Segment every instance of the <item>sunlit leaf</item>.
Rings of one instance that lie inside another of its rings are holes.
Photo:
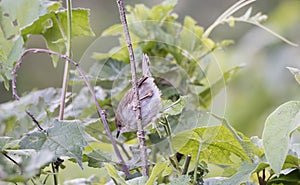
[[[212,127],[204,127],[198,128],[188,131],[183,132],[176,135],[172,140],[173,145],[174,149],[179,152],[186,155],[190,154],[192,156],[192,160],[195,160],[197,153],[199,147],[202,146],[200,157],[200,159],[208,163],[217,164],[222,164],[231,165],[235,163],[239,163],[244,160],[249,162],[252,160],[248,157],[255,155],[261,156],[261,151],[252,144],[249,139],[244,136],[240,133],[239,134],[242,138],[244,142],[244,146],[241,145],[239,140],[230,130],[223,126],[216,126]],[[233,160],[233,155],[239,157]],[[245,150],[245,146],[247,147],[247,151]],[[239,158],[241,160],[236,160]]]
[[[27,1],[19,0],[13,0],[15,1],[7,0],[2,0],[0,3],[0,44],[0,69],[1,73],[0,77],[0,81],[5,81],[6,87],[8,89],[8,85],[7,80],[11,80],[11,73],[13,65],[20,57],[24,49],[24,42],[20,34],[20,29],[25,27],[30,24],[36,19],[40,16],[44,15],[50,12],[58,9],[62,5],[58,2],[50,1],[46,0],[42,1],[38,0],[25,0]]]
[[[96,177],[98,176],[92,175],[90,177],[86,178],[78,178],[70,180],[64,181],[64,185],[90,185],[95,184],[95,185],[99,183],[99,179]]]
[[[250,180],[250,177],[251,175],[255,170],[258,164],[252,163],[246,163],[246,162],[242,164],[239,169],[234,175],[227,179],[225,179],[216,184],[219,185],[226,185],[241,184],[246,182]]]
[[[262,136],[264,148],[265,148],[265,154],[267,159],[270,164],[271,168],[273,169],[276,174],[279,174],[288,153],[290,142],[290,135],[300,124],[300,113],[299,115],[300,107],[300,101],[291,101],[286,103],[285,103],[280,106],[274,111],[269,115],[265,122],[265,125]]]
[[[190,184],[190,177],[187,175],[180,175],[182,176],[178,176],[177,178],[172,179],[172,180],[169,185],[185,185]]]
[[[162,163],[157,163],[152,170],[151,174],[146,184],[146,185],[150,185],[154,184],[155,181],[158,176],[162,174],[162,173],[168,165],[168,162],[160,162]]]
[[[123,178],[124,177],[121,177],[118,173],[118,172],[113,165],[112,165],[108,163],[105,164],[105,169],[106,169],[110,176],[110,177],[114,179],[122,185],[127,185],[127,184]]]
[[[293,74],[295,79],[298,83],[299,85],[300,83],[300,70],[297,68],[291,67],[287,67],[288,70]]]
[[[64,11],[52,12],[41,16],[30,25],[22,29],[22,35],[25,41],[29,34],[40,34],[45,37],[48,48],[59,53],[63,53],[65,49],[65,42],[67,30],[67,14],[66,10]],[[72,9],[72,33],[71,37],[82,36],[94,36],[94,34],[90,27],[89,22],[89,10],[85,9]],[[58,61],[58,56],[52,56],[55,67]]]

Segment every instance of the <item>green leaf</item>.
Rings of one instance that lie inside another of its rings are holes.
[[[169,99],[165,100],[162,101],[163,107],[163,113],[170,115],[176,115],[181,113],[184,107],[188,97],[186,96],[181,96],[179,99],[174,102]]]
[[[39,173],[41,168],[47,165],[55,159],[54,151],[49,151],[47,148],[36,153],[22,163],[22,168],[24,168],[23,172],[27,178],[33,177],[35,175]]]
[[[229,83],[239,70],[243,68],[245,66],[243,65],[239,65],[223,73],[223,76],[213,84],[209,87],[203,91],[199,94],[200,104],[203,108],[208,108],[211,102],[212,98],[218,94],[222,89],[225,86]]]
[[[189,51],[187,52],[192,52],[197,49],[198,49],[197,47],[202,44],[201,38],[203,33],[203,28],[196,25],[196,21],[190,17],[188,16],[186,16],[184,20],[184,26],[180,33],[180,47],[183,49]]]
[[[8,143],[9,145],[10,141],[14,138],[3,136],[1,137],[0,138],[0,145],[1,151],[2,151],[7,148],[8,148],[7,145]]]
[[[41,90],[37,91],[33,91],[26,95],[21,97],[19,101],[13,101],[1,104],[0,105],[0,121],[5,132],[5,135],[11,136],[15,138],[19,138],[22,134],[28,132],[28,130],[33,128],[35,125],[32,120],[28,116],[25,111],[30,111],[38,121],[43,120],[46,122],[52,112],[53,114],[60,105],[61,91],[60,89],[48,88]],[[66,102],[70,101],[70,93],[66,93]]]
[[[300,84],[300,70],[298,68],[290,67],[286,67],[294,76],[295,80],[299,83],[297,84]]]
[[[96,184],[95,185],[99,183],[101,181],[96,177],[98,176],[92,175],[90,177],[86,178],[78,178],[70,180],[64,181],[64,185],[92,185]]]
[[[190,177],[187,175],[180,175],[182,176],[178,176],[177,178],[172,179],[172,181],[168,184],[171,185],[186,185],[190,184]]]
[[[244,183],[250,180],[250,177],[251,175],[255,170],[258,165],[259,164],[251,163],[246,163],[246,162],[242,164],[239,169],[234,175],[227,179],[220,181],[222,182],[217,183],[217,185],[231,185],[236,184],[236,185]]]
[[[132,179],[126,181],[128,184],[133,185],[144,185],[146,182],[148,178],[149,177],[143,176],[139,176],[137,177],[136,177]]]
[[[192,157],[192,161],[195,161],[198,151],[199,146],[202,146],[201,150],[200,159],[206,162],[211,164],[226,165],[231,165],[238,164],[245,160],[250,162],[252,160],[248,157],[256,155],[259,156],[261,155],[261,151],[252,144],[249,139],[244,136],[240,133],[238,133],[243,140],[243,147],[238,138],[227,128],[223,126],[214,126],[212,127],[202,127],[180,133],[174,136],[172,143],[175,150],[181,153],[186,155],[190,154]],[[246,152],[244,148],[248,148]]]
[[[277,177],[275,177],[271,179],[268,181],[268,185],[279,184],[290,185],[299,185],[300,183],[300,174],[299,169],[295,168],[293,169],[289,169],[288,173],[286,174],[281,174]]]
[[[262,136],[264,148],[265,148],[265,154],[267,159],[270,164],[271,168],[273,169],[276,174],[279,174],[288,153],[290,142],[290,135],[293,131],[299,127],[300,121],[299,113],[300,109],[300,101],[291,101],[286,103],[285,103],[280,106],[274,111],[269,115],[265,122],[265,125]]]
[[[40,16],[56,10],[62,5],[58,2],[55,2],[46,0],[42,1],[38,0],[25,0],[27,1],[19,0],[13,0],[15,1],[7,0],[2,0],[0,3],[0,59],[0,81],[4,81],[6,89],[10,88],[9,87],[8,80],[12,79],[11,73],[14,63],[18,60],[22,53],[24,49],[24,42],[21,36],[20,30],[25,27],[31,23]]]
[[[83,130],[82,123],[76,120],[72,121],[62,121],[54,120],[53,126],[43,131],[35,131],[27,134],[21,139],[20,144],[20,149],[34,149],[37,151],[48,149],[55,152],[55,156],[58,157],[64,156],[68,156],[75,159],[82,168],[82,152],[87,143],[85,139],[85,134]]]
[[[117,79],[120,74],[125,73],[122,71],[126,64],[118,60],[111,58],[105,58],[107,59],[103,59],[96,63],[90,68],[89,75],[99,80],[108,80],[113,81]]]
[[[108,155],[110,154],[105,154],[99,150],[93,150],[93,151],[87,154],[86,155],[88,159],[88,166],[90,167],[99,168],[103,167],[103,163],[108,162],[110,162],[111,156]]]
[[[157,177],[162,174],[162,173],[168,165],[168,162],[159,162],[161,163],[157,163],[154,167],[148,180],[146,184],[147,185],[153,185]]]
[[[65,40],[66,40],[65,36],[67,32],[67,13],[65,9],[64,11],[52,12],[45,15],[41,16],[30,25],[22,29],[22,35],[25,41],[29,34],[39,34],[43,35],[46,40],[47,46],[49,49],[55,51],[62,54],[65,49]],[[89,10],[85,9],[72,9],[72,33],[71,38],[78,36],[94,36],[94,34],[90,27],[89,22]],[[53,60],[54,66],[56,66],[59,58],[56,56],[52,56]]]
[[[124,31],[122,24],[116,24],[106,29],[102,32],[101,36],[113,36],[122,35]]]
[[[112,165],[108,163],[106,163],[105,166],[106,169],[111,178],[112,178],[122,185],[128,185],[125,181],[121,176],[119,176],[118,172],[113,165]]]

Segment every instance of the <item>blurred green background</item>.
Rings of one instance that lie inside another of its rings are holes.
[[[265,118],[281,103],[291,100],[299,99],[300,89],[293,77],[285,67],[287,66],[300,67],[300,51],[299,47],[293,47],[285,43],[261,29],[251,25],[238,23],[234,28],[230,28],[226,25],[220,26],[212,33],[211,37],[215,40],[220,41],[224,39],[233,39],[235,44],[216,52],[215,55],[222,69],[227,69],[235,65],[243,63],[247,65],[244,69],[240,71],[231,84],[226,88],[226,92],[224,96],[226,99],[226,116],[236,129],[244,133],[248,136],[256,135],[261,136]],[[300,0],[277,0],[267,1],[259,0],[252,4],[254,13],[261,12],[268,15],[269,18],[265,24],[268,27],[292,41],[299,44],[300,42]],[[38,55],[28,55],[19,72],[17,81],[18,85],[18,92],[21,94],[36,89],[41,89],[49,87],[60,87],[61,85],[63,70],[63,61],[54,69],[48,55]],[[73,58],[78,62],[88,47],[101,33],[105,29],[112,25],[120,22],[117,6],[115,1],[100,0],[73,0],[73,7],[87,8],[91,9],[91,14],[90,18],[92,27],[97,37],[74,38],[73,42]],[[182,21],[184,16],[188,15],[194,18],[200,26],[206,28],[224,11],[237,1],[235,0],[178,0],[178,4],[175,11],[179,16],[179,20]],[[39,36],[31,36],[27,48],[37,47],[40,48],[46,47],[43,38]],[[0,103],[11,100],[11,91],[7,92],[4,88],[3,84],[0,84]],[[137,3],[142,3],[150,6],[162,2],[157,0],[148,1],[134,0],[125,0],[125,4],[133,5]],[[243,9],[236,14],[241,16],[247,9]],[[107,50],[111,46],[107,43]]]

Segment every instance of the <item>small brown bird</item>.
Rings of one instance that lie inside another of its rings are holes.
[[[161,101],[161,93],[160,91],[154,82],[154,78],[152,76],[150,72],[150,61],[147,55],[144,54],[142,62],[142,71],[143,75],[141,79],[138,80],[138,87],[140,102],[142,118],[142,123],[143,127],[145,127],[156,120],[162,106]],[[115,121],[117,129],[117,138],[120,133],[135,131],[137,130],[137,117],[136,115],[137,105],[134,105],[134,93],[132,87],[125,95],[121,100],[118,106],[116,113]]]

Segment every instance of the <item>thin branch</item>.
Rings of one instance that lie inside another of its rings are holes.
[[[130,175],[129,171],[118,148],[115,140],[109,128],[106,118],[105,112],[100,106],[93,89],[88,80],[82,69],[78,66],[80,65],[74,61],[67,56],[50,50],[43,49],[39,49],[31,48],[33,49],[28,49],[24,51],[22,55],[16,64],[13,70],[12,75],[12,93],[15,99],[18,100],[20,99],[18,95],[17,96],[16,85],[16,76],[18,69],[19,69],[26,54],[31,53],[45,53],[55,55],[63,59],[64,59],[74,65],[80,74],[89,90],[93,98],[94,102],[96,105],[97,111],[101,119],[107,133],[112,143],[113,147],[118,159],[120,160],[120,162],[122,169],[127,176]]]
[[[53,182],[55,185],[58,184],[57,176],[55,166],[54,168],[54,163],[51,163],[52,170],[53,174]]]
[[[38,121],[37,121],[33,115],[34,114],[32,114],[28,111],[26,111],[26,113],[30,118],[31,116],[32,121],[36,124],[38,128],[42,131],[44,130],[40,125]]]
[[[148,167],[147,154],[146,149],[147,151],[145,140],[145,134],[142,123],[141,105],[139,95],[137,80],[136,71],[136,67],[134,55],[129,31],[124,7],[123,0],[117,0],[118,7],[119,9],[120,19],[122,24],[124,28],[124,31],[127,44],[130,58],[131,69],[132,79],[132,86],[134,94],[134,106],[135,104],[137,109],[136,111],[137,123],[138,133],[137,131],[137,136],[139,140],[140,146],[140,152],[142,164],[142,175],[144,176],[148,176]]]
[[[2,153],[5,157],[11,161],[16,165],[22,169],[21,163],[20,165],[18,162],[17,162],[12,158],[4,152],[2,150]]]
[[[186,175],[188,170],[191,159],[191,155],[190,154],[188,155],[187,156],[185,160],[184,167],[182,173],[182,175]]]

